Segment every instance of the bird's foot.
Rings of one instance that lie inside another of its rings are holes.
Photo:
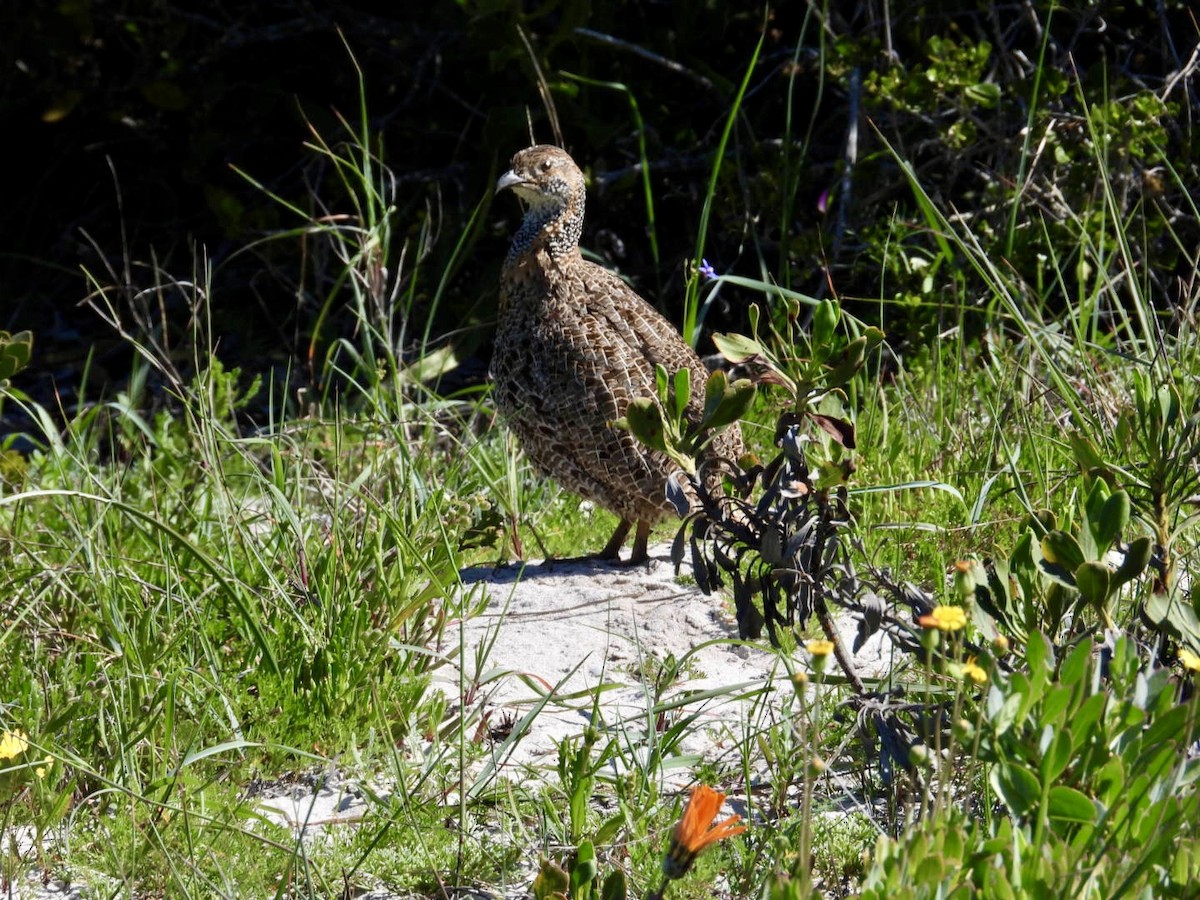
[[[645,563],[650,559],[647,548],[650,524],[639,520],[631,553],[627,559],[621,559],[620,549],[634,524],[628,520],[622,520],[603,549],[596,553],[573,557],[549,559],[548,563],[567,563],[606,562],[615,567],[632,567]]]
[[[643,564],[649,560],[648,547],[648,540],[650,529],[650,522],[638,521],[635,537],[630,556],[624,560],[619,558],[619,549],[632,524],[627,521],[623,521],[602,553],[616,566],[631,567]]]

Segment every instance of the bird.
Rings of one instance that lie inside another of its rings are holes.
[[[645,561],[651,527],[679,513],[666,494],[668,478],[686,486],[682,471],[665,453],[649,449],[617,423],[633,399],[656,396],[656,364],[671,374],[688,368],[692,389],[685,416],[690,425],[702,419],[707,371],[700,358],[672,324],[613,272],[583,258],[580,248],[587,190],[583,173],[570,154],[553,145],[537,145],[518,151],[496,185],[495,194],[510,190],[518,196],[525,213],[501,268],[496,335],[490,371],[496,406],[536,470],[560,485],[616,515],[620,521],[610,540],[594,558],[616,561],[632,527],[637,526],[628,566]],[[721,482],[716,460],[736,460],[744,451],[741,432],[736,422],[713,437],[698,462],[708,485]]]

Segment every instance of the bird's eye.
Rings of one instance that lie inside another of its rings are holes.
[[[540,169],[544,172],[549,171],[552,166],[552,161],[549,159],[544,159],[540,165]]]

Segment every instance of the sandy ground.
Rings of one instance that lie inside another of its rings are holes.
[[[504,760],[503,770],[554,765],[560,738],[581,732],[597,713],[606,726],[638,732],[654,721],[654,706],[687,694],[718,693],[664,712],[666,719],[695,714],[699,719],[680,751],[710,757],[732,738],[742,715],[741,705],[762,692],[779,661],[765,646],[738,641],[736,625],[720,597],[707,597],[675,575],[666,546],[654,548],[650,563],[629,568],[602,562],[559,562],[467,570],[463,580],[486,591],[489,601],[486,611],[465,623],[466,675],[475,675],[471,647],[488,646],[485,669],[509,673],[485,686],[494,719],[519,720],[536,702],[551,695],[518,745]],[[663,678],[658,698],[654,696],[654,678],[672,658],[681,669],[675,679]],[[593,694],[599,693],[599,712],[594,709]]]

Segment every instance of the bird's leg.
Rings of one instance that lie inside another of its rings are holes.
[[[648,521],[640,520],[637,524],[637,528],[631,554],[625,564],[630,565],[636,565],[645,562],[648,558],[648,539],[651,527]]]
[[[598,553],[569,558],[547,559],[547,563],[577,563],[600,560],[623,566],[644,562],[648,557],[646,549],[650,524],[639,521],[632,554],[628,561],[621,560],[620,552],[625,540],[633,526],[633,521],[622,519],[604,548]]]
[[[608,542],[597,556],[598,559],[607,560],[618,560],[620,550],[633,524],[630,520],[622,519]],[[641,523],[639,523],[639,536],[641,532]]]

